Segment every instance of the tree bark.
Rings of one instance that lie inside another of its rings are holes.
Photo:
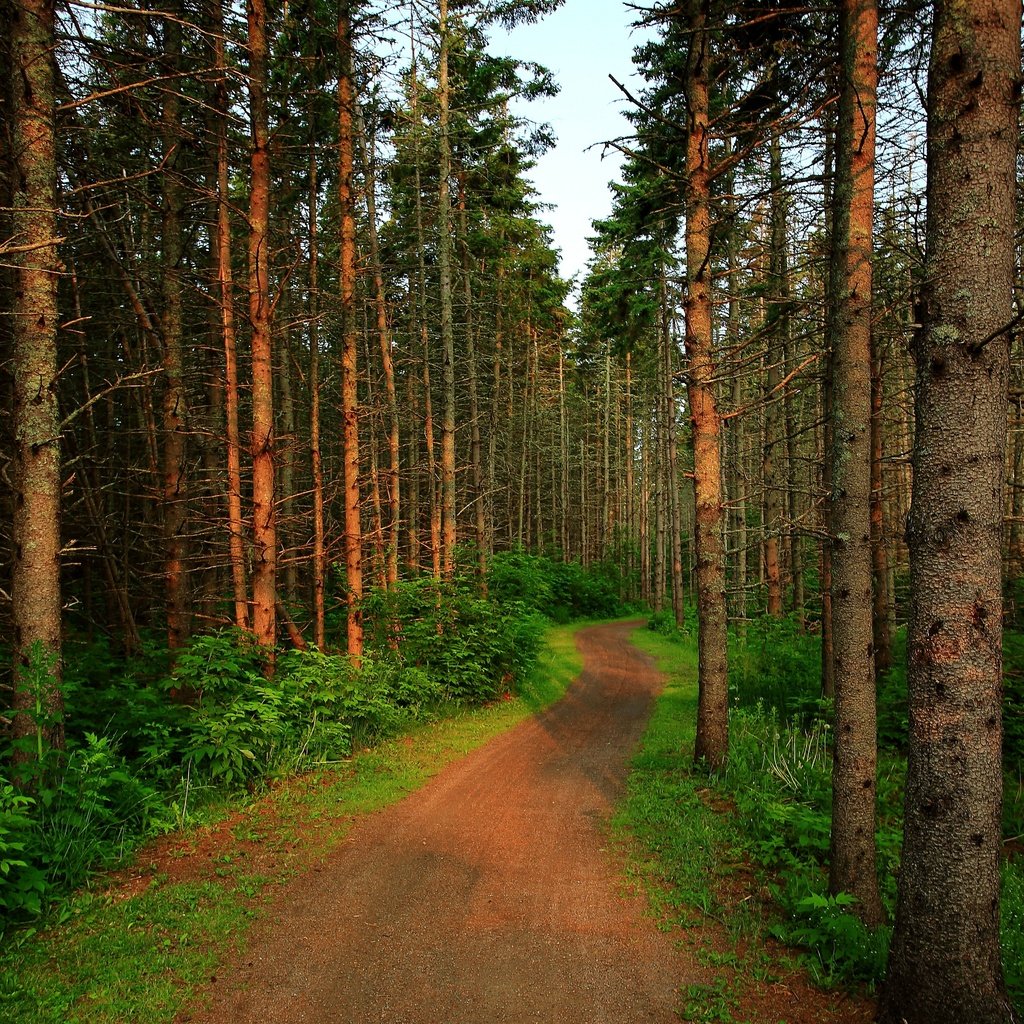
[[[252,398],[253,524],[252,627],[258,641],[267,650],[271,666],[277,639],[276,605],[277,538],[273,388],[272,311],[269,278],[269,210],[270,186],[268,107],[266,94],[268,49],[265,0],[248,0],[248,42],[250,54],[249,80],[252,136],[249,223],[249,315],[251,324]]]
[[[877,881],[875,842],[876,742],[875,688],[871,614],[872,588],[869,510],[871,485],[870,388],[874,159],[877,70],[877,8],[874,0],[844,0],[840,9],[840,40],[843,72],[839,113],[835,191],[836,219],[832,242],[831,300],[837,304],[836,333],[832,340],[835,379],[832,466],[832,597],[835,670],[835,726],[830,891],[851,893],[858,900],[855,910],[866,923],[878,924],[884,916]]]
[[[386,581],[389,588],[397,584],[401,505],[400,488],[400,444],[399,419],[391,339],[376,219],[375,139],[368,137],[363,120],[356,107],[357,132],[366,179],[367,233],[374,292],[375,325],[381,354],[388,414],[387,446],[389,459],[386,486],[388,513],[386,561]]]
[[[872,613],[875,672],[880,675],[892,667],[893,659],[890,604],[888,591],[889,565],[885,530],[883,460],[883,370],[881,347],[876,332],[871,333],[871,446],[870,515],[873,589],[872,596]]]
[[[670,541],[671,561],[671,590],[674,621],[679,628],[685,624],[685,610],[682,547],[682,520],[680,506],[678,456],[676,429],[676,403],[674,383],[675,363],[675,344],[669,316],[669,299],[665,269],[662,265],[659,284],[662,309],[661,335],[662,347],[664,392],[664,424],[666,447],[666,472],[668,507],[668,522],[671,533]]]
[[[164,375],[162,403],[162,519],[164,554],[164,582],[168,645],[173,652],[184,644],[190,632],[190,612],[185,560],[188,499],[188,484],[186,472],[186,448],[188,418],[184,371],[182,304],[182,264],[184,256],[182,184],[178,168],[182,143],[180,99],[175,82],[165,87],[161,116],[163,159],[163,208],[161,241],[162,309],[160,320],[160,337]],[[172,16],[163,19],[165,73],[173,77],[180,69],[182,48],[181,25],[174,2],[167,7]]]
[[[58,252],[54,103],[54,12],[51,0],[21,0],[5,9],[10,13],[12,142],[14,175],[11,227],[23,250],[7,257],[14,263],[13,342],[14,362],[14,501],[12,591],[14,667],[13,728],[16,761],[42,760],[46,749],[64,747],[61,646],[60,525],[61,470],[59,418],[57,400],[57,283],[61,268]]]
[[[1017,0],[936,3],[929,75],[926,256],[919,331],[915,337],[917,430],[913,458],[913,491],[908,529],[912,595],[908,628],[909,747],[903,848],[896,921],[879,1019],[887,1024],[1005,1023],[1016,1019],[1004,989],[1000,957],[1002,611],[1001,578],[1002,494],[1007,415],[1008,354],[1014,265],[1014,198],[1020,88],[1020,7]]]
[[[762,474],[764,490],[764,568],[767,590],[767,613],[773,617],[782,617],[783,602],[780,560],[780,538],[783,527],[783,492],[781,458],[786,440],[783,435],[782,399],[778,391],[783,374],[783,352],[782,335],[788,315],[783,291],[784,279],[781,268],[786,240],[786,217],[782,178],[781,147],[778,130],[773,129],[770,147],[770,175],[772,192],[769,249],[769,283],[771,299],[765,383],[766,395]]]
[[[224,20],[221,0],[214,0],[214,17],[213,30],[217,76],[214,101],[217,149],[217,220],[215,245],[221,326],[225,359],[225,397],[224,404],[227,458],[229,552],[234,603],[234,621],[237,628],[247,630],[250,622],[247,591],[241,487],[241,449],[239,431],[239,389],[234,304],[234,287],[232,266],[229,181],[230,171],[227,124],[229,106],[224,39]]]
[[[341,222],[340,255],[340,275],[342,330],[341,351],[341,408],[343,425],[344,499],[344,544],[346,569],[347,653],[354,659],[361,658],[363,650],[362,596],[363,592],[358,403],[358,329],[356,305],[356,255],[355,202],[353,192],[354,121],[354,86],[352,68],[352,49],[351,0],[343,0],[340,6],[337,33],[339,56],[338,98],[339,120],[339,203]]]
[[[472,262],[469,243],[466,202],[465,173],[459,173],[458,225],[465,308],[465,332],[470,429],[471,501],[473,507],[478,582],[482,596],[487,594],[488,549],[481,438],[476,345],[476,328],[473,304]]]
[[[325,604],[326,575],[323,465],[321,439],[320,385],[319,284],[318,183],[316,155],[312,137],[310,143],[308,207],[309,233],[309,326],[310,450],[312,483],[313,521],[312,586],[314,630],[314,642],[318,650],[323,651],[326,643]]]
[[[452,246],[450,181],[452,169],[449,117],[450,92],[449,79],[449,58],[450,36],[447,0],[439,0],[440,37],[439,46],[438,97],[439,108],[438,139],[440,160],[438,201],[437,250],[440,296],[443,407],[441,451],[442,572],[447,577],[452,577],[455,572],[456,523],[455,450],[456,410],[455,392],[452,275]]]
[[[687,176],[684,197],[686,216],[686,350],[689,363],[688,386],[694,454],[695,523],[694,533],[697,573],[698,646],[698,712],[694,760],[714,769],[725,765],[728,753],[727,625],[721,488],[720,419],[715,398],[711,288],[711,178],[708,147],[709,98],[708,39],[704,5],[697,3],[686,20],[690,41],[687,69]]]

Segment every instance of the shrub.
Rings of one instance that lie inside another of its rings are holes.
[[[577,618],[612,617],[624,610],[619,595],[622,591],[622,580],[618,567],[610,563],[601,563],[586,569],[577,561],[563,562],[545,556],[529,555],[521,551],[500,552],[494,556],[488,577],[488,588],[491,599],[500,605],[509,606],[517,603],[558,623],[565,623]]]
[[[821,715],[821,654],[820,637],[802,631],[794,617],[776,619],[767,617],[749,622],[745,637],[732,636],[730,640],[729,681],[732,704],[741,707],[754,707],[760,704],[787,720],[808,722]]]
[[[368,619],[371,623],[369,649],[373,659],[419,669],[438,681],[446,700],[475,701],[491,699],[513,687],[536,656],[544,629],[540,615],[518,602],[500,604],[479,598],[470,581],[439,582],[432,578],[402,583],[386,592],[376,592],[367,599]]]

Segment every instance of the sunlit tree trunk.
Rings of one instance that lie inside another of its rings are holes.
[[[363,651],[362,595],[363,591],[358,404],[358,329],[356,303],[356,256],[355,201],[353,193],[354,105],[354,84],[352,74],[351,0],[341,0],[337,33],[339,53],[338,102],[339,116],[339,205],[341,221],[340,256],[340,279],[342,326],[341,349],[341,407],[343,427],[344,499],[344,544],[346,569],[347,651],[351,658],[359,659]]]
[[[217,75],[214,96],[217,160],[217,214],[215,247],[220,318],[225,360],[224,408],[227,464],[227,495],[229,546],[235,626],[248,630],[250,621],[247,592],[244,528],[242,514],[241,475],[241,449],[239,431],[239,390],[234,303],[234,287],[231,250],[230,198],[229,191],[230,167],[227,126],[229,104],[225,53],[223,8],[220,0],[214,0],[212,29]]]
[[[259,643],[270,653],[277,642],[276,602],[277,544],[274,432],[272,318],[269,277],[269,214],[270,182],[267,86],[267,33],[265,0],[249,0],[248,17],[249,79],[252,137],[249,221],[249,315],[251,324],[252,396],[253,526],[252,627]]]
[[[430,371],[430,341],[426,315],[427,306],[426,291],[426,244],[422,200],[422,191],[419,104],[418,99],[419,90],[415,52],[415,38],[411,37],[413,56],[410,89],[411,116],[414,128],[414,184],[417,251],[417,300],[419,320],[419,337],[422,356],[422,389],[430,523],[430,544],[432,575],[439,580],[441,575],[441,507],[438,495],[436,453]]]
[[[12,596],[14,673],[13,730],[18,761],[40,760],[48,747],[63,748],[63,728],[60,559],[60,426],[57,399],[57,284],[61,268],[58,252],[54,109],[54,12],[51,0],[22,0],[3,9],[10,13],[12,150],[14,176],[11,227],[19,249],[4,256],[14,264],[13,332],[14,422],[13,482],[14,493]]]
[[[856,911],[868,924],[879,923],[883,915],[877,880],[875,845],[876,723],[871,611],[870,484],[870,399],[873,195],[877,69],[877,9],[874,0],[844,0],[839,14],[843,77],[839,113],[835,191],[836,218],[832,244],[831,301],[837,303],[836,332],[832,340],[835,379],[832,464],[832,597],[835,670],[835,727],[830,884],[832,893],[847,892],[857,898]]]
[[[728,753],[727,625],[721,489],[720,420],[715,397],[711,288],[711,181],[708,146],[708,43],[705,12],[700,2],[691,7],[687,24],[690,40],[686,79],[688,101],[685,202],[686,224],[686,350],[688,361],[688,388],[694,452],[695,518],[694,537],[696,552],[698,629],[699,691],[695,760],[712,768],[724,766]]]
[[[440,294],[443,409],[441,446],[441,487],[442,571],[447,578],[455,573],[456,522],[455,449],[456,407],[454,361],[454,336],[452,298],[452,251],[450,182],[452,170],[449,118],[450,91],[449,80],[449,58],[450,36],[447,0],[439,0],[440,30],[437,98],[439,107],[438,142],[440,160],[438,197],[437,254]]]
[[[1006,1024],[1017,1019],[1005,992],[1000,956],[1000,872],[1002,857],[1002,606],[1001,583],[1002,494],[1007,417],[1009,327],[1012,317],[1016,166],[1021,69],[1021,10],[1017,0],[936,3],[928,87],[928,127],[926,255],[921,296],[921,327],[915,336],[917,433],[914,442],[912,507],[908,527],[912,592],[908,629],[909,745],[897,914],[879,1019],[886,1024]]]

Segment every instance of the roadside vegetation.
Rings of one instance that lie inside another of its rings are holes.
[[[671,680],[658,705],[629,780],[629,792],[617,821],[637,842],[636,865],[659,917],[670,924],[692,925],[708,914],[726,925],[748,978],[784,966],[793,948],[799,950],[799,962],[819,985],[874,989],[884,979],[891,927],[867,928],[853,911],[855,902],[848,894],[829,895],[828,874],[831,803],[831,705],[819,697],[820,643],[788,619],[748,623],[745,637],[730,637],[730,756],[727,768],[713,775],[694,767],[692,755],[697,704],[697,658],[694,637],[657,615],[650,628],[636,633],[637,644],[656,657]],[[907,719],[905,672],[897,666],[881,680],[879,698],[878,843],[881,891],[889,921],[894,915],[901,831]],[[1002,916],[1003,965],[1008,989],[1017,1006],[1024,1006],[1024,865],[1012,856],[1024,831],[1024,794],[1020,785],[1023,748],[1018,730],[1007,729]],[[1022,637],[1007,634],[1007,704],[1020,707]],[[731,878],[748,891],[737,900]]]
[[[354,755],[387,738],[521,692],[533,672],[549,622],[615,614],[620,608],[616,578],[604,570],[585,573],[578,564],[513,553],[496,557],[486,600],[470,574],[442,584],[431,578],[407,582],[367,598],[374,626],[363,659],[311,649],[279,652],[273,679],[265,677],[266,651],[248,634],[235,630],[195,636],[171,664],[166,647],[154,647],[126,665],[102,642],[70,644],[65,677],[67,751],[45,750],[43,758],[27,760],[31,778],[17,778],[17,749],[0,751],[0,765],[15,764],[15,772],[0,775],[0,928],[8,929],[60,911],[60,900],[99,871],[114,867],[146,838],[206,821],[239,799],[249,800],[272,784],[303,773],[347,766]]]
[[[558,699],[582,669],[573,637],[578,625],[552,625],[539,621],[531,655],[501,699],[433,705],[427,713],[390,717],[392,736],[372,744],[369,731],[360,731],[352,754],[328,761],[295,751],[264,764],[268,769],[251,795],[246,786],[206,781],[197,794],[183,830],[138,850],[127,866],[113,875],[94,873],[127,847],[114,842],[115,825],[109,824],[100,859],[80,869],[90,881],[88,887],[49,903],[47,914],[34,925],[8,929],[0,955],[0,1019],[32,1024],[59,1022],[170,1021],[194,987],[208,981],[226,950],[240,943],[262,904],[294,873],[322,858],[343,838],[355,817],[396,802],[453,761]],[[151,833],[177,824],[173,805],[147,819]],[[122,827],[125,843],[137,843],[144,833]],[[61,806],[70,805],[68,794],[58,790]],[[106,801],[112,821],[116,804]]]

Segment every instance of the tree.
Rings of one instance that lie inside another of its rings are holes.
[[[449,57],[451,42],[447,0],[439,0],[439,51],[437,96],[439,105],[438,140],[440,161],[439,174],[437,241],[437,254],[440,295],[440,332],[441,336],[443,404],[441,456],[442,567],[445,577],[452,577],[455,569],[456,524],[455,449],[456,413],[452,277],[452,235],[450,179],[452,169],[450,127]]]
[[[709,102],[710,54],[708,28],[703,4],[699,0],[692,5],[687,25],[690,41],[687,65],[686,183],[684,187],[686,258],[686,323],[687,391],[690,408],[694,458],[695,513],[694,534],[697,570],[699,693],[695,760],[715,769],[725,764],[728,751],[728,716],[727,625],[720,453],[720,420],[715,397],[711,283],[711,173],[709,149]]]
[[[344,481],[344,545],[346,570],[347,648],[350,657],[359,658],[363,651],[362,599],[363,595],[358,404],[358,333],[356,303],[356,245],[355,202],[353,194],[353,169],[355,134],[354,106],[355,102],[352,53],[353,44],[350,0],[342,0],[339,10],[337,32],[339,59],[338,87],[339,165],[338,187],[341,222],[340,255],[341,259],[340,274],[342,329],[341,355]]]
[[[188,426],[187,398],[184,379],[182,287],[183,239],[183,191],[179,168],[182,143],[180,99],[177,83],[172,83],[164,92],[161,114],[161,127],[164,168],[162,226],[162,311],[159,328],[164,376],[164,391],[162,403],[162,438],[163,528],[168,644],[172,651],[184,645],[190,630],[190,621],[186,569],[186,540],[188,487],[186,442]],[[174,2],[167,7],[171,16],[163,19],[165,54],[165,72],[172,80],[180,72],[182,49],[181,15]]]
[[[908,631],[909,749],[903,850],[895,928],[879,1019],[887,1024],[1004,1023],[1016,1019],[1003,988],[999,939],[1002,768],[1001,763],[1002,630],[1001,561],[1003,471],[1007,413],[1008,356],[1014,264],[1015,172],[1020,90],[1020,8],[1016,0],[976,0],[935,4],[928,95],[928,157],[926,264],[915,340],[917,432],[913,452],[913,491],[908,529],[912,593]]]
[[[841,77],[830,282],[833,335],[830,340],[833,358],[831,545],[835,718],[830,886],[834,893],[848,892],[857,898],[857,912],[867,923],[879,924],[883,914],[877,879],[875,847],[876,736],[875,688],[872,631],[872,571],[869,514],[871,483],[871,365],[872,257],[878,16],[875,0],[843,0],[840,10]]]
[[[277,525],[273,388],[272,304],[270,290],[270,242],[269,233],[270,167],[268,109],[266,90],[268,69],[267,11],[264,0],[248,0],[248,27],[250,113],[252,134],[249,218],[249,316],[251,325],[252,395],[253,526],[252,627],[259,642],[271,656],[277,641]]]
[[[3,15],[10,19],[13,186],[12,239],[8,254],[15,264],[13,319],[14,382],[14,500],[12,600],[14,620],[14,738],[23,742],[16,755],[27,759],[43,756],[45,747],[63,747],[61,675],[60,497],[60,426],[57,401],[57,284],[61,269],[58,250],[54,105],[54,10],[52,0],[27,0],[3,7]],[[37,742],[28,750],[24,742],[34,736]]]

